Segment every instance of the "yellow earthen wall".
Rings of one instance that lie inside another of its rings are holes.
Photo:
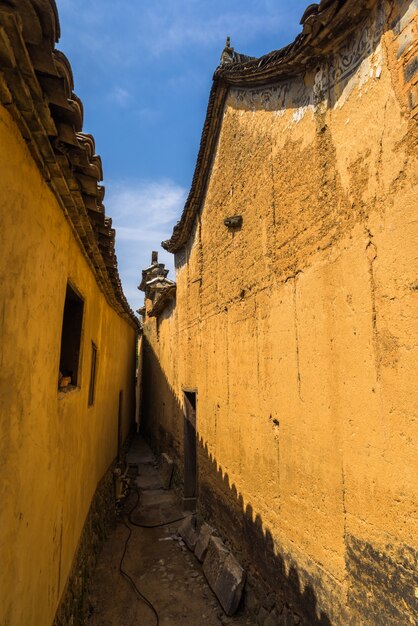
[[[312,624],[413,624],[417,601],[414,581],[418,542],[417,490],[418,460],[417,448],[418,196],[417,128],[399,65],[397,33],[390,28],[392,17],[384,13],[384,32],[350,78],[336,85],[330,96],[299,107],[288,98],[284,106],[267,106],[262,91],[253,99],[250,91],[230,90],[205,201],[187,252],[187,263],[177,270],[177,304],[157,321],[149,317],[144,330],[159,387],[149,394],[148,428],[156,441],[172,445],[171,452],[182,467],[183,388],[198,389],[199,499],[236,546],[255,543],[241,552],[243,560],[267,561],[271,551],[295,598],[307,609]],[[292,81],[289,92],[315,88],[323,70],[314,68],[304,76],[304,86]],[[398,12],[416,27],[415,3],[398,3]],[[243,229],[231,233],[223,223],[224,217],[243,215]],[[380,16],[372,15],[372,33]],[[279,574],[272,586],[283,585]]]
[[[115,458],[117,450],[119,390],[123,390],[123,425],[125,438],[134,416],[135,330],[108,305],[56,199],[37,168],[13,120],[4,108],[0,108],[0,228],[2,234],[2,248],[0,258],[0,455],[2,469],[0,520],[0,626],[48,625],[52,623],[68,577],[81,532],[97,485]],[[67,279],[71,280],[84,299],[80,376],[80,388],[64,394],[57,391],[62,321]],[[98,353],[95,401],[93,407],[87,407],[91,357],[91,340],[97,345]]]

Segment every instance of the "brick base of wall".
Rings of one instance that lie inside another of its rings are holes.
[[[115,524],[115,506],[113,473],[114,465],[113,463],[98,486],[93,498],[87,518],[82,532],[78,548],[74,558],[73,566],[54,621],[52,626],[84,626],[89,610],[88,603],[88,584],[95,567],[98,554],[109,530]]]

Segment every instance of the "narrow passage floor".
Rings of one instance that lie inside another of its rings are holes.
[[[137,595],[131,582],[120,574],[120,564],[126,544],[127,548],[121,567],[129,575],[137,588],[155,608],[161,626],[216,626],[226,624],[241,626],[255,624],[253,619],[241,613],[233,617],[226,617],[205,579],[201,565],[178,537],[176,532],[181,521],[155,528],[141,528],[129,524],[125,515],[125,521],[131,530],[120,520],[112,531],[101,552],[90,588],[89,603],[92,611],[87,626],[157,626],[157,618],[151,609]],[[185,514],[174,492],[163,490],[155,457],[142,438],[136,438],[132,445],[127,458],[128,463],[138,464],[139,474],[136,480],[139,496],[138,505],[131,514],[131,520],[146,525],[153,525],[183,517]],[[127,514],[134,506],[138,495],[131,491],[124,508]]]

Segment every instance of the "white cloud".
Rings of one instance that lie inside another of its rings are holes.
[[[119,86],[115,86],[108,96],[113,101],[122,106],[128,104],[131,98],[129,91]]]
[[[156,241],[160,238],[161,230],[153,230],[149,228],[144,228],[118,227],[118,237],[119,241],[133,241],[146,243],[150,241]]]
[[[172,180],[164,179],[155,181],[132,180],[108,182],[105,201],[106,213],[113,219],[113,226],[116,230],[116,251],[118,259],[119,270],[125,293],[132,307],[136,309],[142,306],[143,294],[136,290],[142,270],[149,265],[152,250],[159,251],[160,262],[165,262],[170,271],[170,277],[174,278],[173,261],[173,256],[160,248],[161,241],[170,237],[174,225],[180,217],[186,197],[186,190]]]
[[[232,36],[232,46],[238,35],[241,39],[253,39],[259,35],[273,32],[279,30],[281,23],[281,17],[278,11],[273,14],[263,14],[256,16],[241,10],[230,11],[208,18],[207,16],[197,15],[189,16],[177,11],[173,17],[166,14],[155,13],[149,16],[149,21],[151,25],[151,31],[164,33],[163,37],[158,37],[150,49],[154,56],[159,56],[177,49],[198,46],[207,49],[215,45],[221,46],[219,50],[220,56],[222,45],[227,35]]]
[[[121,0],[117,3],[106,0],[90,0],[89,4],[81,0],[61,1],[59,8],[64,15],[73,32],[68,34],[71,39],[95,55],[105,55],[107,62],[119,67],[138,66],[141,62],[189,49],[191,55],[196,47],[207,50],[214,46],[218,46],[220,55],[226,35],[232,36],[232,46],[236,43],[240,52],[251,54],[251,50],[240,49],[238,40],[248,42],[254,41],[257,37],[280,33],[287,29],[292,10],[291,6],[269,0],[261,0],[233,5],[225,5],[218,0],[209,5],[202,0],[191,2],[187,0],[161,0],[157,3],[147,5],[129,0]],[[114,30],[123,33],[123,46],[120,37],[113,36]]]
[[[108,183],[106,198],[106,204],[112,207],[112,211],[117,217],[121,226],[139,226],[138,220],[145,219],[141,224],[141,228],[152,230],[155,225],[161,226],[169,223],[178,217],[185,200],[185,189],[171,180],[162,180],[154,181],[121,181]]]
[[[133,115],[149,123],[156,122],[161,115],[161,111],[157,109],[152,109],[148,107],[142,107],[144,108],[133,109],[132,112]]]

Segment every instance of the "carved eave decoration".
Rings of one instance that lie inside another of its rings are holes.
[[[65,55],[54,47],[60,36],[60,29],[57,8],[54,0],[3,0],[0,10],[0,101],[8,110],[16,122],[43,176],[55,195],[62,209],[106,299],[116,312],[137,329],[138,321],[124,296],[118,271],[115,250],[115,234],[111,219],[106,217],[103,204],[104,187],[99,184],[103,177],[101,159],[95,153],[94,137],[82,132],[83,120],[83,107],[81,101],[73,92],[74,86],[71,67]]]
[[[146,283],[145,294],[146,299],[150,299],[155,303],[160,294],[166,289],[176,284],[175,283],[163,276],[158,276],[151,279]]]
[[[191,234],[196,216],[200,210],[204,198],[214,154],[222,122],[225,101],[230,86],[252,87],[270,84],[278,80],[302,74],[310,67],[316,64],[339,46],[356,28],[360,22],[373,8],[378,0],[323,0],[318,4],[312,4],[307,7],[301,19],[302,31],[290,45],[256,59],[236,53],[228,40],[221,58],[221,63],[215,71],[197,161],[190,191],[181,217],[174,229],[170,239],[162,242],[162,247],[173,254],[185,246]]]
[[[175,298],[176,296],[176,284],[172,284],[167,286],[159,292],[158,296],[153,304],[152,308],[147,315],[150,317],[158,317]]]
[[[147,285],[150,285],[154,279],[158,278],[162,279],[166,279],[169,272],[169,270],[165,269],[164,264],[154,264],[142,271],[142,277],[140,285],[138,286],[138,290],[146,292],[147,288]],[[166,280],[170,283],[172,282],[168,279]]]

